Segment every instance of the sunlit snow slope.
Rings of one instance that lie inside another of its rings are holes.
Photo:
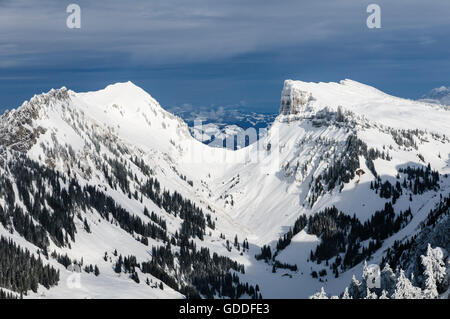
[[[382,241],[381,246],[371,257],[373,262],[380,262],[384,250],[398,240],[411,236],[419,231],[419,225],[440,200],[440,195],[448,196],[450,187],[450,111],[440,106],[397,98],[360,83],[348,80],[337,83],[312,83],[286,80],[281,95],[280,113],[266,135],[256,143],[236,151],[206,146],[192,137],[186,124],[179,118],[165,111],[151,96],[131,82],[115,84],[97,92],[77,93],[64,88],[36,96],[15,110],[0,116],[0,173],[14,184],[19,182],[7,163],[20,153],[48,168],[76,181],[82,186],[93,185],[134,216],[152,224],[155,220],[144,214],[144,208],[165,220],[168,239],[175,238],[183,229],[186,217],[171,206],[160,205],[150,193],[143,192],[145,181],[154,177],[169,194],[176,192],[185,200],[195,204],[213,224],[204,225],[203,236],[191,236],[197,247],[207,247],[212,252],[228,257],[245,266],[245,274],[238,274],[241,281],[259,285],[263,297],[306,298],[324,286],[332,293],[340,293],[353,274],[361,271],[360,263],[344,268],[337,279],[329,269],[327,275],[314,279],[310,273],[326,268],[325,264],[310,261],[310,253],[321,241],[320,235],[308,233],[306,228],[295,234],[287,246],[277,251],[278,238],[287,233],[301,215],[308,217],[333,206],[363,223],[390,202],[396,214],[411,209],[412,218],[397,232]],[[48,289],[40,285],[37,293],[30,292],[29,297],[82,298],[112,297],[167,298],[182,297],[187,291],[170,287],[166,278],[136,270],[141,280],[137,284],[128,274],[115,272],[114,266],[118,258],[114,251],[123,256],[134,255],[140,262],[153,260],[152,247],[163,247],[167,242],[161,238],[149,238],[147,245],[141,243],[143,235],[120,224],[120,220],[110,221],[95,208],[75,207],[73,214],[76,230],[75,238],[62,245],[49,236],[48,251],[67,255],[72,259],[99,266],[100,276],[82,273],[81,288],[73,287],[65,281],[72,273],[51,257],[46,261],[61,271],[59,284]],[[403,172],[408,168],[424,168],[429,167],[441,177],[434,185],[419,191],[405,187],[394,201],[373,187],[374,183],[394,185],[408,177]],[[0,226],[0,234],[35,252],[41,248],[26,238],[13,224]],[[272,263],[254,259],[264,245],[269,245],[279,262],[298,266],[296,271],[281,268],[273,274]],[[178,274],[180,267],[176,261],[174,266],[167,265],[163,270],[181,286],[193,284]],[[17,188],[13,186],[16,204],[26,211],[27,206]],[[8,205],[7,196],[0,191],[0,207]],[[183,245],[175,241],[170,248],[175,255]],[[245,238],[250,248],[242,250],[240,246]],[[236,235],[240,245],[232,246]],[[163,291],[158,287],[164,281]],[[86,231],[85,220],[90,227]]]

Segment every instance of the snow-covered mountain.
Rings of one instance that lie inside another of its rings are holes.
[[[422,96],[421,101],[432,103],[440,104],[448,106],[450,105],[450,87],[440,86],[442,87],[432,89],[430,92]]]
[[[192,136],[184,120],[166,111],[147,93],[130,82],[111,85],[97,92],[77,93],[64,88],[35,96],[16,110],[8,111],[0,117],[0,220],[1,252],[16,256],[16,261],[3,266],[20,275],[17,265],[26,264],[32,279],[15,281],[0,274],[0,287],[12,294],[23,292],[29,297],[56,297],[75,298],[94,297],[180,298],[184,296],[221,297],[306,298],[323,288],[330,294],[341,294],[354,276],[362,273],[364,262],[402,267],[409,275],[417,270],[416,264],[408,264],[408,255],[424,255],[428,244],[442,248],[442,259],[447,262],[449,248],[448,221],[450,186],[450,111],[440,106],[393,97],[368,86],[349,80],[338,83],[310,83],[286,80],[282,91],[280,113],[266,134],[256,142],[235,151],[206,145]],[[433,237],[422,235],[421,247],[412,247],[412,240],[425,233],[444,234]],[[418,276],[415,285],[425,285],[425,277]],[[444,289],[444,279],[438,279],[439,289]],[[405,282],[399,274],[395,282]],[[27,248],[34,256],[26,255]]]

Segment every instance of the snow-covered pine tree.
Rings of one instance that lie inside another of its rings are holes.
[[[366,295],[364,299],[378,299],[378,297],[376,293],[375,292],[371,292],[369,288],[367,286],[366,291]]]
[[[350,296],[354,299],[360,299],[364,297],[365,291],[366,290],[362,291],[362,284],[356,279],[355,275],[353,275],[352,280],[348,288],[348,292]]]
[[[433,249],[429,243],[427,247],[427,252],[425,256],[423,254],[421,257],[421,261],[424,268],[424,297],[428,299],[433,299],[439,297],[439,290],[443,291],[442,290],[443,286],[446,286],[445,280],[446,278],[446,269],[444,259],[443,261],[444,254],[441,248],[437,247]]]
[[[383,290],[379,298],[380,299],[389,299],[389,298],[388,294],[386,290]]]
[[[396,284],[397,279],[389,264],[385,263],[387,264],[385,266],[381,272],[380,285],[381,283],[381,289],[385,291],[388,295],[392,295],[395,290]]]
[[[349,294],[349,292],[348,287],[346,287],[341,299],[353,299]]]
[[[392,296],[393,299],[422,299],[423,295],[421,289],[417,287],[413,286],[409,279],[405,276],[404,270],[400,270],[400,274],[397,281],[395,290]]]
[[[323,287],[322,287],[320,292],[318,292],[309,298],[312,299],[330,299],[327,296],[325,291]]]

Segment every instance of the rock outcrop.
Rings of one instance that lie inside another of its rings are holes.
[[[280,114],[283,115],[295,115],[299,114],[306,109],[308,103],[313,100],[312,94],[309,92],[301,90],[295,86],[293,81],[289,80],[284,81],[284,86],[281,97]]]

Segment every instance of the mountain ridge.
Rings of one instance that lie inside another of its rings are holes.
[[[45,229],[38,233],[48,235],[48,251],[98,265],[101,276],[86,278],[89,289],[72,292],[77,296],[110,296],[106,286],[122,283],[131,295],[134,284],[140,297],[149,289],[142,280],[138,284],[135,277],[148,278],[164,287],[163,296],[199,295],[220,297],[220,289],[205,289],[206,277],[196,277],[189,266],[181,267],[188,260],[175,252],[188,251],[201,269],[208,269],[207,255],[197,255],[197,245],[219,255],[225,272],[253,285],[253,291],[243,289],[238,282],[226,286],[227,295],[254,297],[257,283],[263,297],[308,297],[325,285],[330,293],[340,293],[361,264],[360,258],[372,255],[373,262],[381,262],[385,249],[392,246],[402,232],[408,238],[417,233],[417,226],[449,191],[450,141],[446,135],[450,113],[426,104],[392,97],[373,88],[348,80],[337,83],[311,83],[287,80],[281,94],[280,113],[265,136],[254,143],[235,151],[210,147],[194,139],[184,121],[166,111],[147,93],[130,82],[115,84],[96,92],[76,93],[65,88],[34,97],[17,110],[0,116],[0,154],[4,154],[1,170],[12,190],[0,194],[0,204],[14,222],[27,217],[14,213],[14,206],[22,207],[24,216],[30,215]],[[360,257],[349,256],[349,263],[337,270],[340,278],[334,278],[335,271],[316,279],[311,274],[336,264],[337,260],[350,253],[351,243],[344,241],[345,249],[327,259],[327,264],[311,260],[308,249],[322,257],[319,248],[329,245],[325,235],[304,225],[302,230],[280,246],[278,242],[303,214],[311,226],[315,221],[311,218],[333,207],[363,223],[370,221],[377,212],[389,212],[389,203],[397,217],[410,209],[411,219],[401,220],[399,232],[378,240],[374,249],[369,242],[376,240],[370,236],[360,248]],[[63,189],[78,196],[71,211],[74,222],[58,209],[51,195],[42,196],[35,188],[21,185],[19,172],[33,182],[29,185],[41,185],[58,193]],[[32,205],[42,210],[48,206],[67,223],[61,234],[31,209]],[[0,233],[35,251],[18,225],[4,221]],[[61,283],[55,288],[38,290],[51,296],[69,296],[72,291]],[[115,250],[122,256],[135,255],[139,263],[131,268],[122,268]],[[95,203],[88,200],[94,196],[113,204],[108,213]],[[60,270],[64,281],[72,272],[51,258],[49,262]],[[264,262],[267,246],[280,254]],[[165,248],[173,260],[166,260],[164,251],[149,252],[149,247]],[[436,122],[432,128],[425,125],[430,117]],[[41,199],[39,204],[28,200],[29,196]],[[150,290],[150,296],[158,296],[160,291]],[[22,163],[26,170],[20,170],[16,163]],[[272,274],[271,267],[280,269]],[[220,270],[210,269],[202,274]],[[213,286],[224,284],[212,281]],[[389,113],[395,107],[401,110]]]

